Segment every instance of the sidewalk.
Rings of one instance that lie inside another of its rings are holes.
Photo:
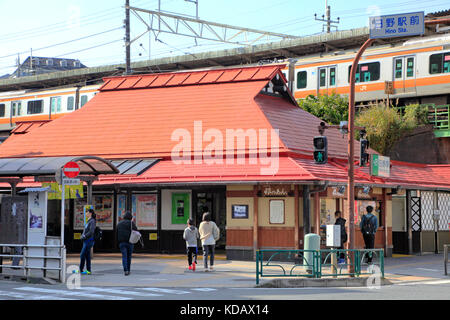
[[[107,254],[95,253],[92,262],[92,275],[82,275],[81,286],[100,287],[180,287],[205,288],[209,287],[246,288],[256,286],[256,266],[254,261],[248,261],[226,260],[225,254],[221,253],[216,254],[215,260],[214,271],[205,273],[203,266],[203,257],[199,255],[197,270],[194,272],[187,269],[187,260],[185,255],[149,254],[134,254],[133,257],[130,276],[124,276],[120,252]],[[449,276],[444,276],[443,254],[425,254],[420,256],[395,255],[389,258],[385,258],[385,283],[396,284],[442,280],[450,280]],[[67,267],[72,266],[76,269],[79,264],[79,254],[68,254],[67,259]],[[265,286],[277,279],[284,278],[265,278],[260,278],[260,285]],[[11,273],[23,275],[23,271],[3,269],[5,273]],[[356,280],[349,281],[344,286],[358,285],[358,278],[351,278]],[[339,281],[328,281],[333,284],[327,286],[339,286]],[[310,281],[308,286],[321,286],[319,280],[313,285]]]

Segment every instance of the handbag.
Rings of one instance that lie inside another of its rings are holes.
[[[131,234],[130,235],[129,242],[133,244],[136,244],[141,238],[141,233],[138,231],[132,229],[132,221],[130,221]]]

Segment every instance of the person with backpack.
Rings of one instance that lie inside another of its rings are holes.
[[[378,220],[376,216],[372,214],[374,208],[370,205],[366,207],[367,213],[361,217],[360,228],[362,233],[365,245],[365,249],[373,249],[375,242],[375,237],[378,227]],[[367,263],[370,264],[372,263],[372,254],[370,251],[367,255]]]
[[[86,213],[86,216],[88,220],[84,228],[83,232],[81,236],[81,240],[83,241],[83,246],[80,255],[80,262],[79,271],[81,274],[85,274],[90,275],[91,273],[91,249],[94,245],[95,241],[96,217],[96,215],[93,209],[89,209]],[[86,271],[83,271],[86,263]]]
[[[198,229],[196,228],[192,219],[189,219],[187,223],[188,227],[184,230],[183,239],[186,241],[187,251],[189,270],[191,270],[195,271],[197,262],[197,240],[198,240],[200,236],[199,235]],[[194,262],[193,260],[194,257]]]
[[[124,219],[117,224],[117,238],[119,245],[120,250],[122,254],[122,263],[125,277],[130,274],[131,261],[132,257],[133,246],[134,247],[133,243],[130,243],[131,230],[139,231],[138,230],[135,224],[132,220],[132,215],[130,211],[127,211],[124,216]]]
[[[215,223],[211,220],[211,215],[207,207],[203,207],[203,213],[202,221],[200,224],[199,229],[200,239],[202,243],[203,249],[203,253],[204,267],[205,271],[208,271],[208,255],[210,255],[210,266],[209,271],[213,271],[214,260],[214,256],[215,242],[219,239],[220,235],[219,229]]]
[[[335,214],[335,225],[339,225],[340,227],[341,241],[341,246],[337,249],[344,249],[344,243],[347,242],[347,234],[345,226],[346,220],[340,216],[342,215],[341,211],[336,211]],[[340,252],[339,259],[338,263],[341,264],[345,263],[345,256],[344,252]]]

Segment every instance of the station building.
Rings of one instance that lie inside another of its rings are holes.
[[[182,234],[189,216],[199,226],[203,206],[208,207],[221,232],[218,248],[224,248],[229,259],[253,259],[255,249],[302,249],[304,235],[311,232],[323,234],[323,226],[334,223],[334,211],[341,210],[348,222],[347,175],[347,137],[336,129],[328,129],[324,132],[328,139],[328,163],[316,164],[313,159],[313,140],[321,120],[299,108],[288,87],[280,66],[265,66],[126,76],[105,78],[99,93],[82,108],[59,119],[17,130],[0,147],[0,158],[74,157],[95,156],[110,160],[120,173],[111,175],[99,175],[95,181],[86,179],[85,185],[92,185],[91,203],[97,214],[97,223],[103,230],[104,239],[94,247],[97,252],[118,252],[115,236],[116,225],[126,210],[132,211],[144,240],[144,247],[136,246],[136,252],[180,253],[186,251]],[[384,248],[388,257],[394,252],[421,252],[433,247],[433,223],[429,221],[437,208],[440,212],[438,246],[449,242],[450,198],[450,165],[426,165],[391,161],[390,177],[370,176],[368,167],[355,166],[355,247],[363,248],[364,244],[358,225],[367,204],[375,207],[380,226],[376,236],[376,248]],[[87,190],[85,186],[83,196],[65,200],[65,244],[70,252],[79,252],[81,245],[80,237],[83,226],[83,205],[87,203]],[[48,200],[48,235],[59,235],[60,200]],[[32,186],[40,186],[45,182],[29,177],[18,180],[17,189]],[[8,183],[1,183],[3,194],[11,192]],[[355,142],[355,155],[359,155],[359,144]]]

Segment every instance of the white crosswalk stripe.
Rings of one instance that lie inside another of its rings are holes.
[[[105,295],[89,293],[81,292],[77,290],[66,290],[50,289],[30,287],[21,287],[19,288],[14,288],[17,290],[34,292],[39,293],[37,292],[46,293],[64,295],[75,296],[80,299],[86,298],[90,298],[110,300],[129,300],[133,298],[124,297],[120,297]]]
[[[203,292],[215,291],[218,289],[208,288],[195,288],[191,289],[191,290]]]
[[[95,292],[101,292],[117,294],[121,295],[142,296],[148,296],[146,297],[155,296],[162,296],[161,294],[149,293],[144,292],[140,292],[125,290],[121,288],[117,288],[113,289],[109,288],[89,287],[80,287],[82,288],[76,290],[90,291]]]
[[[177,295],[186,294],[190,293],[189,291],[177,290],[171,289],[159,288],[142,288],[142,290],[157,292],[173,294],[179,294]]]
[[[31,294],[23,293],[10,292],[0,291],[0,297],[3,296],[11,298],[26,300],[72,300],[74,299],[59,297],[51,295],[35,295]]]

